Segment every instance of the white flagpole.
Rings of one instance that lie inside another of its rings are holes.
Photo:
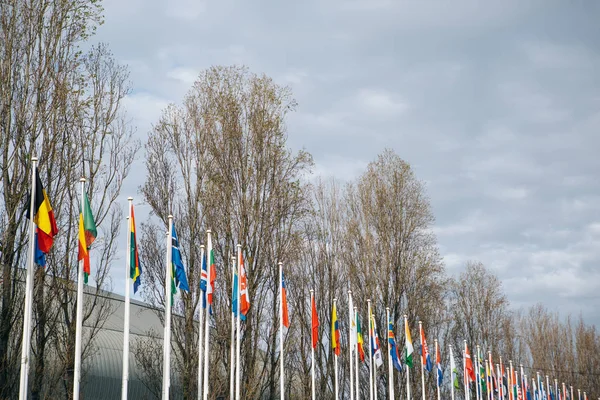
[[[513,400],[517,400],[515,399],[513,399],[513,392],[512,387],[514,384],[513,380],[512,382],[513,376],[513,365],[512,360],[509,360],[509,375],[508,379],[509,385],[508,391],[509,393],[509,399]]]
[[[468,381],[469,377],[467,376],[466,357],[467,347],[467,343],[465,339],[464,341],[463,356],[463,373],[464,381],[465,399],[467,400],[470,398],[470,394],[468,389]]]
[[[29,361],[31,338],[31,324],[33,296],[33,288],[35,253],[35,226],[34,219],[35,213],[36,181],[36,171],[37,157],[32,157],[31,193],[30,204],[30,217],[29,253],[29,257],[26,274],[25,300],[23,322],[23,332],[21,362],[20,379],[19,400],[26,400],[28,392],[28,383]]]
[[[437,357],[438,351],[438,343],[437,339],[434,339],[435,351],[435,367],[436,371],[435,376],[437,391],[437,399],[440,400],[440,389],[438,375]]]
[[[378,392],[377,373],[378,367],[376,361],[373,361],[373,382],[374,400],[378,400]],[[375,335],[376,333],[374,317],[375,316],[371,315],[370,324],[372,321],[373,325],[373,334]],[[372,340],[374,345],[376,340],[377,340],[377,336],[373,336]]]
[[[452,368],[452,365],[455,361],[453,359],[452,345],[449,345],[450,363],[450,371],[451,369],[450,376],[451,396],[451,400],[454,400],[454,383],[453,374],[455,373]]]
[[[352,354],[353,350],[353,343],[352,338],[356,336],[356,331],[353,332],[353,312],[352,291],[348,289],[348,296],[349,300],[348,302],[349,308],[348,306],[349,328],[349,344],[348,348],[350,377],[350,399],[353,400],[354,398],[354,376],[353,371]]]
[[[360,390],[359,379],[359,370],[358,365],[359,367],[358,358],[359,358],[358,351],[358,332],[356,332],[357,342],[357,344],[355,350],[355,371],[356,377],[355,381],[356,387],[356,400],[360,400],[360,395],[359,388]],[[357,322],[358,316],[357,307],[354,307],[354,314],[356,322],[358,325],[358,320]]]
[[[496,366],[498,373],[497,377],[498,387],[498,400],[502,400],[503,385],[502,372],[500,368],[500,364],[496,364]],[[500,360],[501,362],[501,357]]]
[[[316,400],[315,383],[315,354],[313,344],[314,339],[312,325],[312,304],[314,300],[314,290],[310,288],[311,300],[311,382],[312,400]]]
[[[232,306],[231,315],[231,330],[230,353],[230,400],[233,400],[235,396],[235,372],[236,368],[235,347],[235,314]],[[233,292],[235,276],[235,256],[231,256],[232,274],[232,296],[231,300],[233,304],[235,293]]]
[[[570,386],[570,391],[571,393],[570,400],[574,400],[574,395],[573,386]]]
[[[172,252],[172,237],[173,215],[168,215],[168,225],[166,255],[165,278],[165,322],[163,344],[163,373],[162,396],[162,400],[169,400],[170,378],[170,360],[171,338],[171,296]]]
[[[214,293],[214,288],[211,287],[210,277],[211,271],[211,260],[210,260],[212,249],[212,243],[211,230],[207,229],[207,249],[208,253],[207,266],[207,289],[206,294],[207,298],[204,327],[205,331],[204,336],[204,361],[203,394],[203,399],[208,400],[209,392],[209,354],[210,343],[209,339],[210,327],[210,306],[208,303],[208,299],[209,287],[210,289],[210,293]]]
[[[131,217],[132,197],[128,197],[129,213],[127,220],[126,256],[125,270],[125,292],[124,315],[123,347],[122,385],[122,400],[126,400],[128,396],[129,357],[129,339],[130,317],[130,283],[131,276],[130,272],[131,266]]]
[[[424,349],[423,336],[422,325],[422,321],[419,321],[420,342],[421,344],[421,364],[422,396],[422,400],[426,400],[425,388],[424,367],[425,358]]]
[[[387,336],[388,344],[387,342],[388,354],[388,383],[389,399],[395,399],[394,393],[393,374],[392,357],[391,348],[389,341],[390,340],[389,331],[390,311],[389,307],[386,307],[386,319],[388,327],[387,332]]]
[[[202,389],[203,367],[203,324],[204,318],[202,305],[202,301],[203,295],[201,290],[198,291],[200,297],[199,302],[199,320],[198,343],[198,375],[197,380],[198,400],[202,399]],[[205,246],[201,244],[200,248],[201,252],[201,263],[204,259],[205,255]],[[200,270],[200,283],[202,276],[202,270]]]
[[[283,281],[282,262],[278,262],[279,270],[280,304],[280,366],[280,399],[284,400],[285,395],[284,388],[284,350],[283,341],[284,337],[283,330],[283,291],[282,293],[283,285]]]
[[[371,300],[369,299],[367,300],[368,306],[368,320],[367,318],[368,323],[367,328],[368,326],[368,343],[369,363],[369,379],[370,397],[369,395],[370,400],[373,400],[373,365],[371,345]]]
[[[558,396],[557,398],[558,392],[558,379],[555,378],[554,380],[555,392],[555,400],[558,400]]]
[[[547,374],[546,376],[546,384],[547,400],[550,400],[550,396],[549,395],[551,391],[550,386],[549,376]]]
[[[238,279],[237,292],[236,294],[237,298],[236,337],[236,400],[240,400],[241,372],[241,330],[240,326],[241,322],[241,298],[240,294],[241,288],[241,270],[242,248],[241,244],[238,244],[237,247],[238,252],[237,261],[237,275]]]
[[[523,366],[524,365],[520,364],[521,383],[522,398],[525,400],[526,400],[526,396],[525,387],[522,387],[522,382],[527,382],[527,379],[525,374],[524,373]]]
[[[76,327],[75,350],[74,373],[73,396],[73,400],[79,400],[81,366],[81,351],[82,331],[83,309],[83,286],[84,276],[83,265],[84,261],[82,259],[79,263],[78,268],[77,304],[76,313]],[[81,186],[81,211],[83,220],[85,221],[85,215],[84,198],[85,194],[84,189],[86,178],[80,178]]]
[[[335,381],[334,382],[335,396],[335,400],[339,400],[338,375],[338,357],[334,350],[334,377]],[[334,297],[333,302],[334,309],[336,309],[336,305],[337,299],[335,298]],[[335,345],[339,347],[339,343],[335,343],[337,344]]]
[[[479,358],[480,351],[480,347],[478,344],[476,347],[476,352],[475,356],[476,360],[475,365],[476,370],[476,374],[475,374],[477,379],[476,386],[477,390],[476,391],[477,400],[482,400],[483,398],[482,388],[481,383],[481,375],[480,356]]]
[[[410,369],[408,365],[407,364],[405,368],[406,370],[406,378],[407,398],[409,400],[411,400],[410,381],[409,374],[410,376]],[[405,335],[408,330],[409,330],[408,325],[408,317],[405,313],[404,317],[405,329]],[[413,356],[414,354],[414,347],[413,349]]]

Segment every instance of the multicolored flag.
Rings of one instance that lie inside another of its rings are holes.
[[[334,301],[333,306],[332,312],[331,333],[331,344],[335,354],[339,357],[341,349],[340,342],[340,336],[337,317],[336,303]]]
[[[172,224],[171,241],[171,249],[172,271],[172,277],[171,292],[172,296],[176,291],[176,287],[189,293],[189,288],[188,284],[184,265],[182,260],[181,253],[179,247],[179,243],[178,238],[176,232],[174,223]]]
[[[141,279],[142,269],[139,261],[139,257],[137,245],[134,212],[134,208],[132,203],[130,211],[131,217],[129,223],[130,228],[129,230],[130,240],[129,253],[130,263],[129,261],[130,269],[130,276],[133,281],[134,294],[136,293],[141,283]]]
[[[289,320],[287,301],[286,290],[286,285],[284,275],[282,270],[281,283],[281,291],[282,313],[282,322],[285,327],[289,328],[290,325]]]
[[[478,355],[477,353],[479,368],[479,377],[481,384],[481,388],[482,392],[481,394],[482,396],[483,392],[487,392],[487,385],[485,377],[486,377],[486,373],[483,361],[479,347],[478,348]]]
[[[455,388],[459,388],[458,372],[452,350],[451,346],[450,348],[450,355],[449,353],[450,359],[451,379]]]
[[[438,387],[441,387],[443,379],[443,373],[441,363],[441,357],[439,349],[439,345],[436,348],[436,356],[437,376],[437,383]]]
[[[316,349],[318,341],[318,331],[319,325],[318,316],[314,294],[311,300],[311,312],[312,340],[312,349]]]
[[[413,366],[413,356],[414,350],[411,337],[410,330],[408,326],[408,322],[406,318],[405,319],[405,339],[404,358],[405,364],[410,368],[414,367]]]
[[[203,252],[201,263],[201,271],[200,288],[202,292],[202,308],[206,310],[207,304],[208,275],[207,262],[207,254]],[[234,273],[234,277],[232,301],[232,311],[234,314],[237,312],[234,308],[234,299],[236,302],[237,296],[236,294],[237,290],[237,274]],[[209,307],[210,314],[212,314],[212,307]]]
[[[390,320],[388,322],[388,343],[390,347],[390,352],[393,366],[399,371],[402,371],[402,366],[400,362],[400,358],[395,340],[395,337],[393,327],[393,323],[390,316]]]
[[[55,219],[52,207],[51,207],[47,193],[42,184],[39,174],[37,166],[35,172],[35,188],[34,211],[33,221],[36,226],[37,246],[42,254],[48,254],[53,243],[53,237],[58,234],[58,230]],[[30,210],[31,196],[31,191],[28,196],[26,207],[26,218],[31,220]],[[36,261],[38,265],[45,266],[45,257],[42,262],[41,257],[39,261],[44,263],[43,265]]]
[[[381,352],[379,340],[376,323],[373,314],[371,317],[371,349],[373,358],[375,362],[377,368],[383,365],[382,353]]]
[[[210,308],[211,315],[212,313],[213,293],[214,293],[216,277],[216,271],[215,258],[214,251],[212,243],[212,236],[209,232],[208,237],[207,249],[208,257],[207,259],[208,263],[208,268],[206,280],[206,292],[207,302]]]
[[[361,361],[364,362],[365,360],[365,356],[363,348],[363,342],[364,344],[361,328],[359,315],[357,310],[356,315],[357,335],[357,347],[359,356]]]
[[[465,372],[464,376],[468,377],[470,382],[475,382],[476,378],[474,369],[471,357],[467,346],[465,344],[464,358],[465,356],[465,366],[464,364]]]
[[[240,273],[240,310],[241,316],[239,317],[243,320],[245,320],[250,307],[250,299],[248,287],[247,277],[243,255],[240,251],[239,267]]]
[[[422,363],[425,367],[425,369],[429,372],[431,372],[433,366],[427,344],[424,330],[421,324],[420,323],[421,349],[421,359]]]
[[[90,266],[89,251],[93,242],[94,242],[97,236],[97,230],[96,226],[87,195],[83,195],[83,203],[80,210],[79,227],[79,244],[78,261],[83,261],[84,279],[84,283],[87,284],[90,273]]]

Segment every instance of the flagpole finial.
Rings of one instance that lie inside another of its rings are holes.
[[[354,310],[357,311],[357,307],[355,306],[354,305]]]
[[[311,294],[314,293],[314,290],[312,289],[310,289]]]
[[[404,314],[404,319],[407,319],[408,318],[407,314]]]
[[[242,246],[242,245],[238,243],[237,246],[239,248],[243,247]]]
[[[279,265],[283,265],[283,262],[279,261],[278,264]]]
[[[333,301],[334,305],[337,301],[337,298],[334,298]]]
[[[35,156],[34,156],[30,159],[34,162],[37,162],[38,160],[39,159]]]
[[[422,326],[422,321],[418,321],[419,326]]]
[[[170,214],[168,217],[168,219],[173,219],[173,215]]]
[[[388,307],[386,307],[386,310],[389,311],[391,309]]]
[[[349,296],[350,295],[352,294],[352,290],[349,289],[348,292]]]
[[[82,177],[80,178],[80,182],[84,183],[85,181],[86,183],[86,178]]]
[[[465,340],[467,339],[463,340],[466,345],[467,340]]]
[[[205,245],[201,244],[203,245],[200,245],[201,250],[202,249],[205,248]]]
[[[370,303],[371,303],[371,299],[367,299],[367,302]]]
[[[211,229],[207,229],[206,233],[207,231],[207,234],[210,234],[212,232]]]
[[[129,196],[127,200],[130,201],[134,200],[133,199],[133,197]]]
[[[438,342],[436,337],[434,340],[434,343],[437,343]]]

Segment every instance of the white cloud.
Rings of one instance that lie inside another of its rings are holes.
[[[359,108],[368,113],[384,117],[391,117],[398,116],[406,112],[408,105],[396,95],[380,89],[361,89],[357,95],[357,102]]]

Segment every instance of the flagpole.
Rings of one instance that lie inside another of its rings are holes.
[[[514,398],[514,393],[513,388],[515,383],[513,381],[513,365],[512,360],[509,360],[509,398],[513,400],[517,400],[515,399]]]
[[[235,314],[233,310],[233,306],[234,296],[236,296],[236,293],[234,293],[235,275],[235,256],[231,256],[232,288],[232,295],[231,302],[232,300],[231,315],[231,330],[230,353],[230,400],[233,400],[236,394],[235,391],[235,372],[236,368],[235,343],[235,331],[236,333],[235,324]]]
[[[407,396],[407,400],[411,400],[410,383],[410,379],[409,377],[410,373],[410,369],[407,363],[406,368],[406,378]],[[405,313],[404,317],[405,327],[405,332],[409,332],[408,323],[408,317]]]
[[[370,400],[373,400],[373,362],[372,358],[371,339],[371,300],[367,298],[368,308],[368,333],[369,339],[368,343],[369,361],[369,384],[370,394],[369,396]]]
[[[377,373],[378,368],[376,360],[374,361],[373,364],[373,378],[374,386],[373,384],[374,396],[374,400],[378,400],[378,394]],[[374,316],[372,314],[370,322],[372,321],[373,325],[373,338],[372,336],[373,344],[373,348],[375,345],[376,341],[378,338],[376,331],[375,326]]]
[[[314,341],[314,333],[312,327],[312,306],[314,299],[314,290],[310,288],[311,302],[311,384],[312,400],[316,400],[315,383],[315,353],[313,345]]]
[[[526,379],[526,375],[524,374],[523,365],[524,364],[520,364],[521,382],[521,386],[522,398],[525,400],[526,400],[526,396],[525,387],[524,388],[522,382],[527,382]]]
[[[547,385],[546,389],[548,392],[547,396],[545,397],[549,398],[550,391],[551,393],[550,384],[549,377],[550,376],[546,375],[546,387]],[[549,400],[551,399],[547,399]]]
[[[555,386],[554,384],[555,388],[555,399],[553,400],[558,400],[558,398],[556,397],[558,394],[558,379],[555,378],[554,380]]]
[[[354,379],[352,358],[352,354],[353,348],[352,349],[353,326],[352,322],[353,316],[353,310],[350,306],[352,303],[352,291],[348,289],[348,301],[349,307],[348,311],[349,321],[349,338],[350,338],[348,347],[350,379],[350,399],[353,400],[354,398]],[[356,333],[354,336],[356,337]]]
[[[437,399],[440,400],[441,400],[440,387],[439,383],[439,379],[438,374],[439,374],[438,367],[438,343],[437,339],[434,339],[435,352],[436,364],[436,379],[437,395]]]
[[[29,256],[26,273],[25,302],[24,306],[23,327],[21,362],[20,376],[19,399],[24,400],[27,398],[28,390],[28,381],[29,361],[31,334],[32,295],[33,291],[33,277],[35,254],[35,225],[34,221],[35,213],[36,181],[36,171],[37,157],[32,157],[31,193],[30,200],[29,252]]]
[[[84,274],[83,267],[84,259],[78,262],[78,276],[77,297],[76,320],[75,354],[74,367],[73,399],[74,400],[78,400],[79,398],[81,367],[81,349],[82,331],[83,309],[83,288]],[[85,209],[84,205],[85,187],[86,178],[80,178],[81,188],[81,211],[83,220],[85,221]]]
[[[388,327],[387,331],[388,365],[388,383],[389,399],[394,399],[393,371],[392,362],[392,356],[390,342],[389,328],[390,315],[390,311],[389,307],[386,307],[386,319]]]
[[[464,383],[465,399],[467,400],[470,398],[470,394],[468,390],[468,380],[466,362],[466,358],[467,344],[466,340],[464,340],[463,359],[463,379]]]
[[[450,343],[449,347],[451,360],[450,361],[450,369],[451,371],[450,376],[451,396],[451,400],[454,400],[454,380],[453,376],[455,372],[454,371],[452,368],[452,363],[454,362],[453,357],[452,346]]]
[[[500,364],[496,364],[496,366],[498,373],[498,400],[502,400],[503,384],[502,372],[500,366]],[[501,361],[501,356],[500,358],[500,363]]]
[[[163,372],[162,395],[162,400],[169,400],[170,372],[170,367],[171,315],[171,300],[172,258],[172,234],[173,216],[169,214],[168,219],[167,241],[166,254],[165,277],[165,321],[163,343]]]
[[[237,260],[237,278],[238,280],[236,298],[237,296],[236,323],[236,364],[237,362],[236,371],[236,400],[240,400],[241,367],[241,330],[240,326],[241,322],[241,301],[240,297],[241,281],[241,267],[242,247],[240,243],[237,246],[238,253]]]
[[[426,400],[425,389],[424,367],[424,361],[425,363],[424,355],[424,351],[425,351],[424,347],[423,338],[422,321],[418,321],[419,327],[420,336],[421,348],[421,364],[422,396],[422,400]]]
[[[476,347],[476,355],[475,353],[476,360],[475,364],[476,368],[476,379],[477,377],[476,388],[477,388],[476,393],[477,400],[482,400],[483,398],[482,388],[481,383],[481,375],[480,354],[480,347],[478,344]]]
[[[357,342],[355,352],[355,371],[356,377],[355,381],[356,387],[356,400],[360,400],[360,396],[359,387],[360,389],[359,380],[359,370],[358,365],[359,367],[358,358],[359,358],[358,351],[358,331],[356,334],[357,338]],[[358,329],[358,316],[357,307],[354,307],[354,314]],[[361,334],[362,336],[362,331]]]
[[[126,217],[127,221],[126,255],[125,282],[125,292],[124,315],[123,347],[122,385],[122,394],[121,396],[122,400],[126,400],[128,396],[129,355],[129,340],[130,318],[130,280],[131,276],[130,272],[131,264],[131,257],[130,253],[131,249],[131,217],[132,197],[128,197],[129,211],[129,215]]]
[[[574,400],[574,395],[573,386],[570,386],[570,394],[571,392],[570,400]]]
[[[339,400],[338,376],[338,354],[337,356],[335,349],[334,352],[334,382],[335,396],[335,400]],[[337,311],[336,304],[337,300],[335,297],[333,300],[333,306]],[[339,346],[339,343],[336,343],[336,346]],[[335,334],[335,332],[332,333]]]
[[[203,297],[202,290],[198,291],[200,297],[199,304],[200,304],[199,311],[199,320],[198,343],[198,375],[197,380],[198,400],[202,399],[202,389],[203,367],[203,324],[204,320],[203,309]],[[201,256],[201,263],[203,262],[205,255],[205,246],[200,244]],[[200,270],[200,278],[199,282],[201,282],[202,276],[202,267]]]
[[[279,273],[280,303],[280,350],[280,399],[284,400],[285,395],[284,390],[284,350],[283,341],[284,337],[283,332],[283,281],[282,262],[278,262],[279,269]]]
[[[213,288],[209,287],[213,284],[210,282],[211,276],[211,265],[209,265],[211,256],[210,252],[212,249],[211,230],[207,229],[207,242],[211,246],[206,250],[209,251],[207,265],[207,274],[206,281],[207,285],[206,296],[206,308],[204,326],[205,331],[204,336],[204,361],[203,394],[203,399],[208,400],[209,392],[209,354],[210,342],[209,338],[210,328],[210,304],[208,304],[208,298],[209,288],[211,289],[211,293],[213,293]]]

